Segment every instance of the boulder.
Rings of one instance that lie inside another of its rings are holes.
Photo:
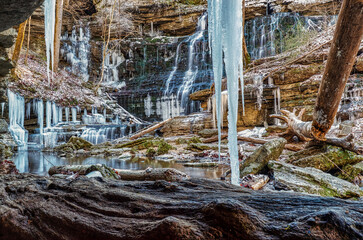
[[[3,119],[0,119],[0,134],[4,133],[8,133],[8,126],[7,122]]]
[[[319,169],[323,171],[338,170],[346,165],[350,164],[354,164],[359,162],[363,160],[363,155],[358,155],[354,153],[335,146],[326,145],[321,147],[319,146],[313,147],[300,151],[289,156],[287,162],[296,166],[303,167],[313,167]]]
[[[199,135],[204,138],[211,138],[209,137],[217,136],[218,134],[218,129],[203,129],[203,130],[198,132],[198,136]]]
[[[269,161],[273,160],[277,160],[278,158],[281,154],[287,141],[283,138],[279,138],[270,141],[266,143],[260,147],[245,160],[240,166],[240,175],[241,177],[245,176],[249,174],[257,174],[261,172],[267,165]]]
[[[0,142],[0,159],[3,159],[10,158],[13,154],[11,147],[5,144]]]
[[[363,195],[363,192],[359,188],[359,187],[351,183],[341,179],[333,176],[318,169],[308,167],[304,168],[299,167],[286,163],[274,161],[270,161],[268,165],[269,169],[273,171],[275,182],[286,189],[304,193],[321,195],[322,196],[331,197],[346,198],[359,197]]]

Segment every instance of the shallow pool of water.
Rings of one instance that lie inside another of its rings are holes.
[[[57,156],[56,154],[38,151],[21,151],[14,154],[13,160],[17,167],[21,173],[33,173],[39,175],[45,176],[48,174],[48,170],[53,166],[66,165],[78,165],[101,164],[117,169],[123,169],[142,170],[149,167],[156,168],[174,168],[186,173],[187,174],[192,177],[204,178],[219,179],[223,172],[227,170],[228,166],[222,166],[214,168],[205,168],[185,167],[181,164],[174,161],[161,161],[144,158],[136,158],[128,160],[122,160],[115,158],[85,157],[84,158],[80,157],[70,159]]]

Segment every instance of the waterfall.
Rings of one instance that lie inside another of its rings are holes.
[[[69,111],[69,107],[67,107],[65,108],[66,122],[69,123],[69,116],[70,112]]]
[[[255,18],[246,22],[245,27],[246,28],[245,35],[248,51],[252,59],[256,59],[273,56],[286,50],[287,46],[284,44],[290,39],[294,45],[294,37],[297,37],[301,34],[308,34],[309,32],[319,32],[323,30],[325,26],[330,26],[336,23],[336,16],[302,16],[297,13],[276,13],[269,15]],[[298,37],[303,39],[305,37]]]
[[[26,145],[28,141],[28,131],[24,128],[25,106],[25,101],[23,97],[19,95],[14,93],[10,90],[8,90],[9,112],[9,116],[10,124],[9,129],[12,134],[15,141],[17,143],[19,147],[26,147]]]
[[[218,122],[220,123],[221,119],[221,113],[220,109],[222,72],[223,66],[222,60],[224,55],[225,68],[227,77],[228,97],[228,140],[231,168],[231,180],[232,184],[239,185],[239,165],[237,139],[237,126],[239,78],[241,79],[241,90],[243,94],[243,76],[242,53],[242,36],[243,32],[242,25],[242,1],[232,1],[210,0],[208,1],[209,9],[209,26],[210,42],[212,50],[214,77],[216,91],[217,113]],[[220,128],[219,130],[219,137],[220,135]]]
[[[79,76],[86,82],[89,80],[90,42],[91,36],[89,26],[84,26],[80,21],[77,33],[77,27],[73,26],[71,35],[70,37],[66,31],[62,37],[62,47],[60,51],[63,58],[72,66],[69,68],[67,68],[68,71]]]
[[[50,82],[49,70],[50,68],[50,62],[52,62],[52,67],[54,63],[52,59],[54,59],[54,42],[55,22],[55,13],[56,1],[54,0],[45,0],[44,5],[44,12],[45,32],[46,51],[47,61],[47,72],[48,82]],[[52,73],[52,78],[53,76],[53,71]]]
[[[156,106],[156,113],[163,118],[163,120],[183,114],[187,114],[196,110],[199,110],[197,105],[196,107],[189,99],[189,95],[195,88],[195,83],[198,76],[203,69],[197,63],[205,64],[206,60],[206,52],[207,47],[204,43],[206,39],[207,14],[205,12],[198,20],[196,33],[179,42],[177,46],[174,61],[174,65],[165,82],[165,86],[162,97],[157,99]],[[183,72],[182,83],[177,89],[176,87],[178,77],[177,72],[181,71],[180,66],[183,59],[181,56],[183,45],[188,45],[187,65],[187,69]],[[176,82],[173,87],[172,84],[173,82]],[[198,47],[202,43],[202,47]]]
[[[121,137],[125,136],[126,125],[122,125],[114,126],[116,125],[110,126],[100,126],[99,128],[95,127],[89,128],[84,129],[80,137],[94,144],[99,144],[107,141],[111,141]]]

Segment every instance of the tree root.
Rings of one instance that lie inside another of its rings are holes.
[[[291,112],[287,110],[280,110],[281,114],[276,114],[270,115],[270,117],[279,119],[287,123],[288,128],[284,133],[278,135],[285,138],[286,138],[290,143],[295,135],[300,141],[307,142],[311,145],[316,145],[320,144],[325,143],[336,146],[341,147],[344,149],[354,152],[358,154],[363,154],[363,149],[357,146],[353,143],[354,137],[352,134],[344,138],[325,138],[323,141],[315,137],[312,131],[312,122],[305,122],[301,120],[305,112],[305,107],[296,115],[296,108]]]

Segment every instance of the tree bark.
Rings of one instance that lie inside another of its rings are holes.
[[[60,42],[62,26],[63,10],[63,0],[56,0],[56,14],[55,23],[54,42],[54,50],[53,69],[54,67],[53,72],[57,72],[58,70],[60,54]]]
[[[344,0],[339,15],[334,36],[330,50],[327,63],[318,95],[313,117],[312,128],[312,133],[317,140],[325,140],[325,136],[333,124],[341,99],[346,84],[354,63],[363,35],[363,0]]]
[[[87,240],[92,239],[124,240],[197,239],[238,239],[242,240],[265,239],[319,239],[326,240],[336,239],[357,240],[363,238],[363,201],[351,201],[285,192],[265,192],[254,191],[213,180],[199,179],[171,183],[163,181],[134,182],[104,179],[88,179],[84,177],[75,180],[51,178],[22,174],[20,175],[0,175],[0,239],[14,240],[67,239]]]
[[[12,61],[16,64],[19,58],[22,47],[23,42],[24,38],[25,29],[27,21],[26,19],[26,21],[20,24],[19,26],[18,33],[17,37],[13,54],[12,59]]]
[[[26,66],[27,65],[28,53],[29,53],[30,43],[31,27],[31,15],[28,20],[28,25],[27,40],[27,49],[24,62],[25,62]]]

